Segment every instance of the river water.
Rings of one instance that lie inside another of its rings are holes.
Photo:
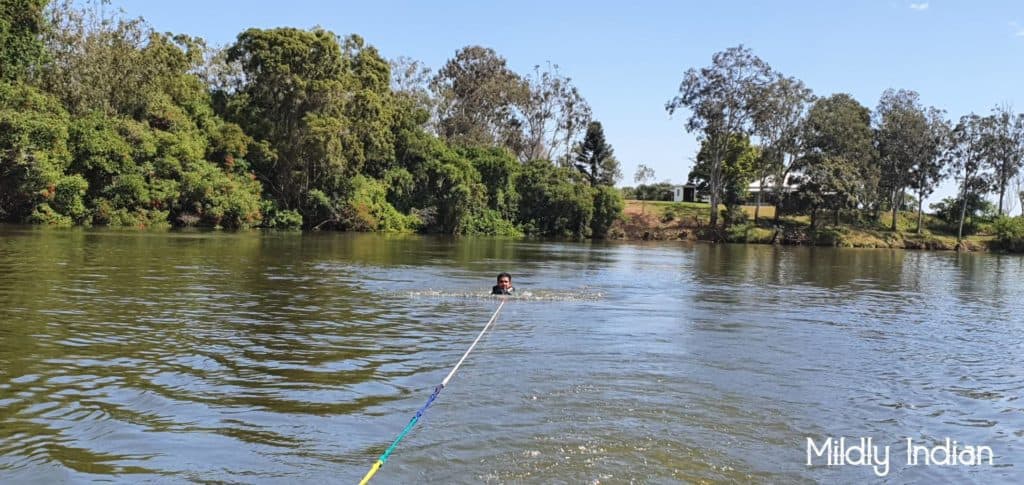
[[[574,243],[361,234],[159,233],[0,227],[0,483],[162,483],[357,483],[446,375],[499,305],[500,299],[486,295],[498,271],[510,271],[519,295],[508,300],[489,332],[375,478],[373,483],[594,483],[931,481],[1021,482],[1024,472],[1024,258],[989,254],[669,243]],[[870,465],[826,465],[825,455],[808,457],[808,439],[820,447],[831,437],[851,444],[863,436],[892,449],[889,468],[881,478]],[[906,439],[929,448],[955,439],[959,446],[989,446],[995,458],[978,465],[907,464]]]

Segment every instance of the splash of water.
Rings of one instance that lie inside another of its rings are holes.
[[[392,294],[419,298],[478,300],[496,300],[504,297],[512,301],[553,301],[562,302],[595,301],[603,300],[606,296],[603,292],[583,288],[574,290],[547,290],[543,289],[533,290],[517,291],[510,295],[493,295],[488,292],[474,291],[432,290],[433,289],[402,292],[396,292]]]

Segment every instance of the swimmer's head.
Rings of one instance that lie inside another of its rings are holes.
[[[505,272],[501,272],[497,277],[497,287],[503,290],[507,290],[511,288],[512,284],[511,282],[512,278],[510,274]]]

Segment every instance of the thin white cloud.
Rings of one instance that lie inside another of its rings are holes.
[[[911,3],[910,6],[911,10],[922,11],[926,10],[930,7],[928,2],[923,2],[921,3]]]
[[[1024,29],[1015,21],[1009,21],[1009,25],[1013,30],[1013,36],[1018,37],[1024,37]]]

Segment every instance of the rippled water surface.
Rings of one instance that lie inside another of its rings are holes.
[[[1021,482],[1024,470],[1024,258],[1009,255],[666,244],[586,244],[342,234],[147,233],[0,227],[0,481],[7,483],[113,482],[356,483],[401,430],[474,339],[501,301],[486,295],[497,271],[510,271],[521,296],[512,299],[440,397],[375,478],[374,483],[672,483],[683,481],[824,482],[878,480],[867,466],[806,466],[806,438],[867,437],[894,449],[888,482]],[[994,449],[995,466],[906,466],[903,439],[932,444],[949,438]]]

